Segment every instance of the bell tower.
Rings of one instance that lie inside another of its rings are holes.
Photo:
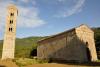
[[[8,13],[6,20],[6,24],[4,36],[3,48],[2,55],[2,59],[8,59],[6,58],[14,59],[15,47],[16,31],[16,22],[18,14],[18,11],[16,7],[14,6],[16,5],[10,5],[8,8],[8,12],[7,15]]]

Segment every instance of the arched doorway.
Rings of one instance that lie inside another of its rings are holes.
[[[91,61],[91,56],[90,51],[88,47],[88,42],[86,42],[86,48],[87,60],[90,61]]]
[[[30,56],[34,56],[32,57],[37,56],[37,49],[33,49],[30,54]]]

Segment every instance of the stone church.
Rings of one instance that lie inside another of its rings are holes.
[[[58,34],[57,35],[53,35],[53,36],[43,39],[39,41],[38,40],[37,54],[37,58],[40,59],[60,60],[64,61],[62,60],[69,61],[82,62],[95,61],[97,60],[97,56],[95,44],[94,39],[94,32],[86,25],[83,24],[81,25],[80,26],[69,30]]]

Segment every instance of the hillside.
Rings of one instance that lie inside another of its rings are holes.
[[[46,38],[44,37],[29,37],[25,38],[17,38],[16,41],[15,53],[15,57],[30,57],[30,54],[33,49],[36,49],[37,43],[37,41],[43,38]],[[95,36],[96,47],[97,49],[99,60],[100,58],[100,28],[91,28],[94,30]],[[1,39],[0,44],[0,56],[1,58],[2,46],[3,42]]]
[[[36,48],[37,44],[37,41],[45,37],[28,37],[26,38],[17,38],[16,41],[15,53],[15,57],[29,57],[30,56],[30,52],[34,49],[32,48]],[[0,56],[1,58],[2,47],[3,41],[1,39],[0,44]]]

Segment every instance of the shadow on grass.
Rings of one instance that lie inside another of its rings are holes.
[[[77,62],[73,62],[61,61],[53,61],[50,63],[58,63],[63,64],[72,65],[85,66],[100,66],[100,62],[87,62],[81,63]]]
[[[100,62],[90,62],[86,63],[66,63],[70,65],[75,65],[86,66],[100,66]]]
[[[1,67],[5,67],[7,66],[1,65],[0,66]]]

